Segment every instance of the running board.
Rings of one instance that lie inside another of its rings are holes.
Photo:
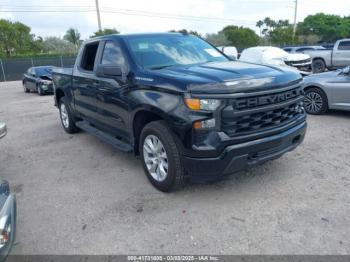
[[[100,130],[91,125],[86,121],[80,121],[75,123],[76,126],[81,129],[93,135],[103,141],[109,144],[115,148],[128,153],[133,151],[133,148],[128,144],[116,138],[111,135]]]

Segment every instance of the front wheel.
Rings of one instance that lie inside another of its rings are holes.
[[[159,190],[165,192],[170,192],[183,184],[184,178],[184,171],[181,160],[180,150],[175,141],[174,136],[164,121],[155,121],[146,125],[142,131],[140,137],[139,151],[144,170],[150,182]]]
[[[41,85],[37,86],[37,92],[39,96],[43,96],[44,94],[44,92],[40,86]]]
[[[64,97],[60,99],[59,104],[59,109],[61,122],[63,127],[66,132],[72,134],[72,133],[76,133],[79,129],[76,127],[75,123],[75,119],[69,106],[69,105]]]
[[[29,93],[30,91],[26,86],[26,82],[23,82],[23,88],[25,93]]]
[[[325,71],[326,70],[326,66],[325,62],[321,59],[315,59],[312,64],[313,72],[314,73],[321,73]]]
[[[320,89],[318,88],[310,88],[305,91],[304,102],[304,106],[307,113],[317,115],[324,114],[328,109],[328,103],[326,94]]]

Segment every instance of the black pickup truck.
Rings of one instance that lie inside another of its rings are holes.
[[[187,178],[199,178],[208,180],[236,172],[278,157],[295,148],[302,142],[306,131],[306,119],[303,103],[302,77],[298,74],[275,67],[232,61],[207,42],[192,35],[172,33],[154,34],[110,35],[88,40],[82,46],[73,69],[56,69],[53,73],[56,105],[59,109],[63,128],[70,134],[82,129],[126,152],[133,152],[140,157],[146,174],[152,184],[161,191],[169,191],[181,184]]]

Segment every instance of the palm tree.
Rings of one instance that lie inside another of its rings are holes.
[[[65,35],[64,36],[64,40],[71,42],[73,44],[77,50],[80,44],[80,36],[81,36],[77,29],[71,28],[67,30]]]
[[[264,24],[265,23],[261,20],[259,20],[256,24],[257,28],[258,27],[260,31],[260,37],[262,34],[262,27]]]

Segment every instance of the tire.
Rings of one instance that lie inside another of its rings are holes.
[[[38,84],[37,88],[37,92],[39,96],[43,96],[44,94],[44,92]]]
[[[25,93],[29,93],[31,91],[26,87],[26,83],[24,82],[23,82],[23,88]]]
[[[139,150],[144,170],[151,184],[159,190],[165,192],[169,192],[179,188],[184,183],[184,169],[181,160],[181,156],[179,146],[176,144],[174,136],[164,121],[160,120],[161,121],[155,121],[148,124],[144,127],[141,133],[140,138]],[[158,144],[158,157],[154,155],[149,152],[154,152],[148,144],[153,140],[157,144],[154,138],[158,139],[162,144]],[[154,165],[158,165],[157,166],[152,174],[152,170]],[[163,175],[163,177],[157,176],[158,172]],[[162,173],[162,169],[167,174]],[[150,160],[154,158],[154,161]],[[165,159],[164,156],[164,151],[165,153]]]
[[[321,73],[325,71],[326,69],[326,65],[324,61],[325,60],[319,59],[314,59],[312,65],[313,73]]]
[[[61,122],[62,126],[67,133],[72,134],[77,132],[80,130],[76,127],[75,123],[76,121],[71,109],[70,109],[69,105],[66,100],[65,97],[62,97],[59,102],[59,110]]]
[[[310,88],[305,91],[304,102],[304,106],[307,113],[315,115],[320,115],[326,113],[328,109],[328,102],[327,95],[321,89],[313,87],[314,88]]]

